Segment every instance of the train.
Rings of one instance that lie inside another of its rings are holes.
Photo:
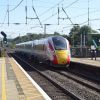
[[[70,52],[70,50],[69,41],[65,38],[61,36],[51,36],[49,37],[44,38],[37,40],[29,41],[16,44],[15,51],[16,52],[25,54],[29,56],[33,61],[36,60],[50,64],[52,66],[57,67],[61,66],[59,67],[63,66],[66,67],[64,66],[68,67],[70,64],[71,57]]]

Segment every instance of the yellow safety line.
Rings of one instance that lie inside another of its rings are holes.
[[[5,75],[5,61],[3,57],[2,69],[2,100],[6,100],[6,88]]]

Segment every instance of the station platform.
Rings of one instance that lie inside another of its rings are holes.
[[[95,59],[87,58],[71,58],[71,62],[75,62],[83,64],[91,65],[91,67],[94,66],[98,68],[100,68],[100,57],[97,57],[95,61]]]
[[[0,58],[0,91],[1,89],[0,94],[0,100],[51,100],[51,99],[40,87],[36,82],[32,79],[31,78],[18,63],[11,57],[4,57]]]

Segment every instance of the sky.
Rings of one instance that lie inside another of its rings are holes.
[[[69,34],[70,30],[73,26],[73,24],[79,24],[80,26],[87,25],[88,25],[88,17],[89,19],[89,24],[91,27],[92,28],[96,30],[100,29],[100,0],[0,0],[0,31],[4,31],[7,35],[8,38],[14,38],[20,35],[21,36],[26,35],[26,33],[40,33],[44,34],[44,27],[46,24],[46,33],[51,34],[53,34],[55,31],[60,33],[61,34]],[[26,17],[25,6],[27,6],[27,25],[26,22]],[[58,7],[59,9],[59,26],[58,23]],[[36,13],[34,12],[33,8],[35,9]],[[89,12],[89,18],[88,15],[88,10]],[[38,15],[39,21],[37,18]],[[8,13],[9,11],[9,15],[8,17]],[[9,20],[8,22],[8,18],[9,16]],[[2,37],[1,33],[0,36],[1,37]],[[8,24],[9,21],[9,26]],[[63,7],[63,11],[62,9]],[[89,7],[89,11],[88,9]],[[36,15],[37,14],[37,17]]]

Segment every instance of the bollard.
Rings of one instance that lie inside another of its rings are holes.
[[[92,61],[94,57],[96,61],[96,50],[91,50],[91,59]]]
[[[94,57],[96,61],[96,49],[95,45],[91,45],[91,57],[92,61]]]
[[[94,52],[95,59],[96,61],[96,49]]]

